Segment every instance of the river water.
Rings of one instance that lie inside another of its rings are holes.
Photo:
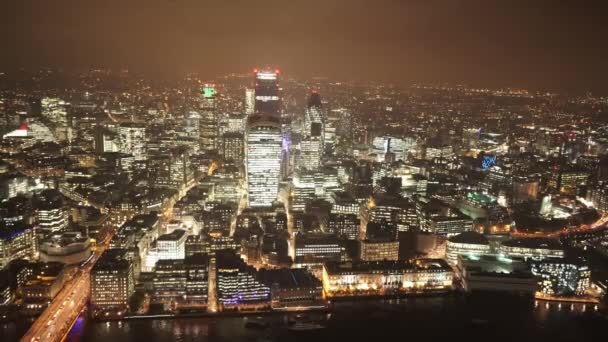
[[[336,303],[330,314],[307,314],[308,318],[321,322],[327,328],[319,330],[295,332],[288,330],[287,314],[266,316],[265,320],[272,325],[266,329],[245,328],[245,322],[252,318],[236,317],[158,319],[133,320],[106,322],[93,322],[81,316],[68,336],[67,341],[115,342],[138,341],[152,342],[157,341],[319,341],[356,341],[365,340],[375,342],[382,340],[399,341],[418,339],[426,341],[562,341],[608,341],[608,319],[596,312],[592,306],[576,306],[551,304],[547,307],[545,302],[524,301],[488,295],[483,297],[422,297],[380,301],[363,301]],[[20,329],[5,326],[2,341],[16,341]]]

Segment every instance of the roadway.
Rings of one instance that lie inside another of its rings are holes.
[[[93,267],[103,252],[108,248],[110,240],[113,236],[113,230],[105,235],[105,239],[99,243],[97,249],[91,259],[77,271],[73,277],[65,283],[62,289],[21,339],[22,342],[51,341],[62,341],[68,333],[74,322],[80,314],[85,308],[89,300],[90,290],[90,273]],[[183,197],[188,190],[195,186],[196,182],[194,184],[190,184],[181,191],[176,199],[171,199],[169,204],[165,209],[161,218],[161,225],[164,226],[172,217],[173,204]]]
[[[87,264],[77,271],[75,275],[69,280],[66,283],[50,304],[36,320],[20,341],[26,342],[45,341],[61,341],[68,332],[73,323],[84,309],[89,299],[90,285],[90,272],[93,266],[99,257],[107,247],[108,240],[106,239],[103,246],[96,251],[94,255]]]

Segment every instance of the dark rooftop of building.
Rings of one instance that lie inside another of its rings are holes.
[[[292,269],[285,268],[272,270],[263,269],[258,272],[259,280],[269,287],[276,284],[281,288],[291,288],[314,287],[320,287],[322,282],[305,269]]]
[[[558,240],[549,238],[539,237],[533,237],[531,238],[517,238],[508,240],[502,243],[503,246],[511,247],[532,248],[556,249],[555,250],[563,249],[562,243]]]
[[[459,234],[455,236],[449,238],[448,241],[453,243],[472,244],[488,245],[489,243],[486,237],[482,234],[472,231],[468,231]]]
[[[157,240],[160,241],[173,241],[181,239],[186,233],[185,231],[180,229],[177,229],[172,232],[168,234],[161,235]]]

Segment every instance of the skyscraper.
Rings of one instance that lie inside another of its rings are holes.
[[[324,116],[322,111],[321,98],[317,92],[313,92],[310,97],[305,115],[303,134],[303,138],[300,144],[300,157],[297,164],[299,169],[315,170],[319,168],[321,163],[321,157],[323,153],[324,145]]]
[[[255,90],[251,88],[246,88],[245,93],[245,114],[250,115],[254,113],[255,103]]]
[[[218,134],[218,122],[216,106],[216,90],[214,84],[204,84],[199,104],[200,108],[200,122],[199,126],[201,149],[203,151],[210,151],[216,149],[216,141]]]
[[[281,171],[282,139],[280,119],[280,102],[278,82],[279,71],[259,70],[255,69],[255,102],[254,115],[248,117],[246,143],[246,158],[248,193],[248,202],[250,207],[269,207],[277,197]]]
[[[280,102],[278,78],[279,76],[279,70],[271,71],[273,70],[256,70],[254,71],[255,75],[255,104],[254,111],[256,115],[267,116],[280,117]]]
[[[277,198],[281,166],[282,139],[281,132],[281,127],[278,118],[270,116],[267,117],[255,115],[249,118],[246,141],[247,145],[246,165],[247,169],[248,197],[248,202],[250,207],[266,207],[271,206],[272,202]]]

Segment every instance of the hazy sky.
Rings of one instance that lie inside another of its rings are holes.
[[[305,77],[319,75],[347,79],[387,81],[403,83],[440,81],[459,82],[482,86],[519,86],[608,92],[608,22],[601,2],[577,1],[502,1],[310,0],[265,1],[259,0],[3,0],[0,10],[0,26],[3,38],[0,53],[0,70],[10,71],[19,65],[29,68],[38,66],[85,67],[93,66],[124,67],[144,72],[156,77],[168,77],[193,71],[209,77],[228,72],[245,72],[259,65],[277,65],[285,72]]]

